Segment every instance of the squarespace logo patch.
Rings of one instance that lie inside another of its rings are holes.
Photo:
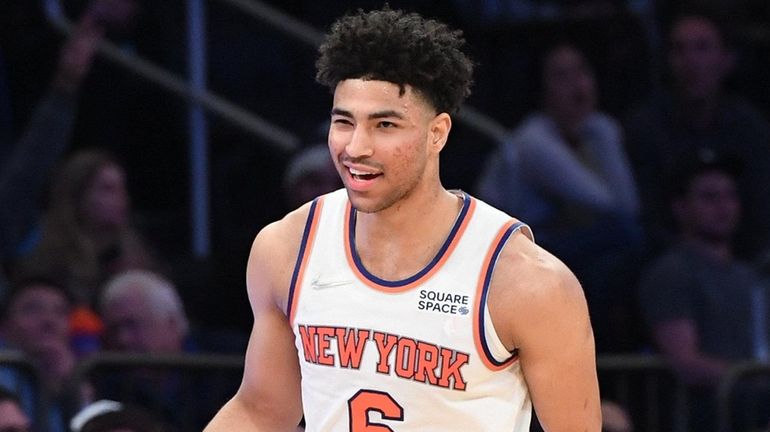
[[[429,290],[419,290],[418,310],[437,312],[446,314],[461,315],[466,315],[470,312],[469,305],[469,297],[465,295],[446,293]]]

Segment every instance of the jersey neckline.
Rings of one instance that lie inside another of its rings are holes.
[[[362,262],[355,246],[355,232],[357,213],[349,200],[346,205],[345,230],[344,228],[345,237],[344,241],[347,258],[352,270],[361,281],[373,288],[390,292],[398,292],[405,291],[426,280],[440,268],[448,258],[457,244],[469,222],[476,205],[475,201],[467,193],[460,191],[455,191],[463,201],[462,207],[447,237],[438,252],[426,266],[413,275],[401,280],[388,280],[380,278],[368,271]]]

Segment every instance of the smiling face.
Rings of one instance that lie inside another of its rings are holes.
[[[339,83],[335,91],[328,141],[333,160],[346,188],[352,204],[357,210],[368,213],[380,212],[408,199],[418,193],[440,186],[438,174],[438,156],[445,143],[452,122],[447,113],[436,115],[435,110],[410,86],[405,86],[405,92],[401,95],[399,86],[389,82],[373,80],[349,79]]]

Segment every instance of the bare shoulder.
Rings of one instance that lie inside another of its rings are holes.
[[[290,282],[310,208],[310,202],[289,213],[281,219],[266,226],[258,233],[252,245],[248,261],[247,272],[247,285],[250,297],[256,295],[258,290],[262,293],[269,292],[279,305],[283,306],[287,299]]]
[[[490,289],[489,308],[501,338],[511,348],[518,347],[526,337],[525,331],[537,328],[539,323],[546,323],[555,316],[571,317],[577,319],[583,317],[588,318],[583,289],[572,271],[560,260],[522,234],[515,234],[506,244],[496,264]]]
[[[496,265],[493,283],[501,282],[505,287],[500,289],[510,295],[521,296],[527,298],[536,297],[543,297],[548,298],[554,295],[577,295],[582,296],[582,289],[571,270],[560,260],[552,254],[532,241],[523,234],[515,234],[508,242],[503,249]]]

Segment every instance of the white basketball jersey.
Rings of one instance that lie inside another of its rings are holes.
[[[463,206],[450,234],[434,259],[421,271],[405,280],[393,281],[381,279],[364,269],[355,248],[355,215],[344,189],[318,198],[311,207],[292,281],[287,313],[293,329],[301,367],[303,406],[308,432],[364,432],[529,431],[531,404],[527,387],[515,353],[508,352],[495,333],[486,305],[487,291],[496,260],[503,246],[512,234],[523,227],[530,237],[529,229],[498,210],[461,192]]]

